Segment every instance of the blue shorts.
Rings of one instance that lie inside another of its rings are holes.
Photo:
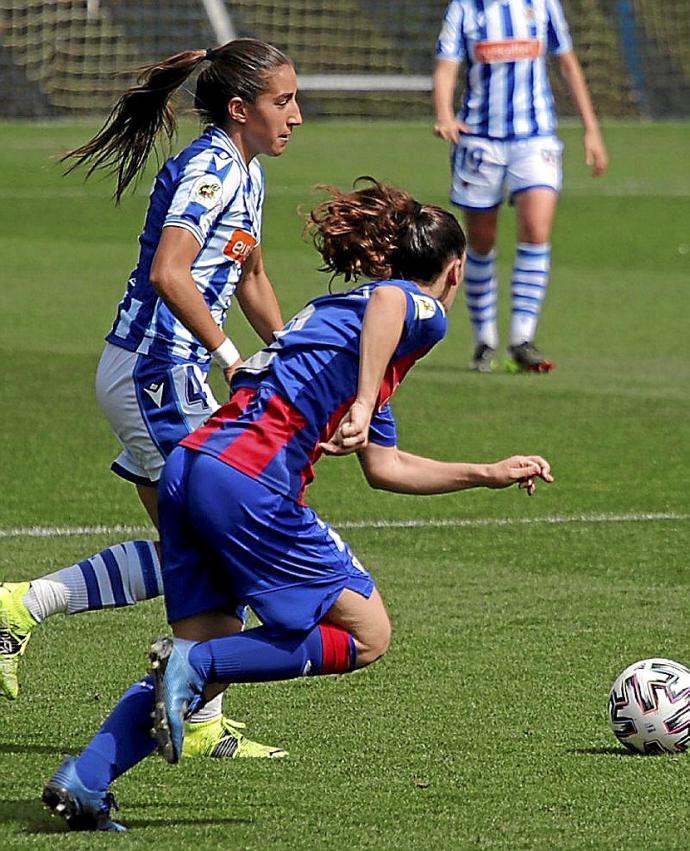
[[[309,630],[321,621],[345,587],[369,598],[375,586],[372,578],[337,534],[310,508],[272,490],[256,480],[213,457],[178,446],[166,462],[159,489],[159,512],[162,547],[162,571],[168,619],[170,623],[214,609],[233,613],[238,605],[249,605],[263,624],[280,632]]]

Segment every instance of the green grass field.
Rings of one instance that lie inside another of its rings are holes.
[[[552,284],[538,340],[559,366],[550,376],[475,375],[464,371],[472,346],[464,306],[458,302],[449,339],[413,371],[398,395],[396,409],[404,448],[446,459],[491,460],[512,452],[539,452],[551,461],[558,482],[529,499],[517,490],[414,499],[369,491],[353,459],[322,461],[312,505],[341,530],[377,579],[394,621],[394,645],[381,663],[349,677],[233,687],[226,701],[227,713],[250,723],[253,736],[290,749],[288,761],[188,762],[174,768],[153,757],[114,785],[129,832],[126,836],[70,834],[38,804],[43,784],[65,753],[80,750],[126,686],[144,670],[147,641],[166,627],[159,600],[128,610],[53,618],[37,631],[23,663],[23,690],[17,702],[0,704],[0,847],[14,848],[470,849],[685,849],[689,830],[690,757],[628,757],[607,728],[606,707],[609,685],[622,668],[639,658],[662,655],[690,663],[688,620],[690,529],[690,348],[688,338],[690,266],[688,124],[606,126],[612,166],[604,180],[591,180],[582,164],[578,131],[566,127],[566,185],[555,228]],[[116,447],[95,401],[93,378],[101,345],[135,258],[147,186],[116,209],[109,203],[110,183],[62,177],[51,156],[87,138],[88,125],[0,125],[1,378],[0,387],[0,579],[28,579],[71,563],[127,536],[114,525],[145,525],[133,489],[108,472]],[[357,174],[370,174],[408,187],[423,200],[446,204],[447,150],[422,124],[313,124],[300,129],[282,160],[266,162],[268,193],[264,230],[266,262],[287,315],[327,287],[314,250],[302,240],[297,208],[315,200],[309,188],[320,181],[348,185]],[[514,230],[512,212],[506,208],[501,234],[502,326],[505,333]],[[82,526],[110,529],[104,534],[29,536],[21,529]],[[245,353],[257,346],[247,323],[233,311],[227,327]]]

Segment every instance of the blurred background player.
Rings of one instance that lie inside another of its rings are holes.
[[[99,363],[96,381],[97,398],[123,450],[111,467],[116,474],[133,483],[152,521],[158,527],[157,488],[164,462],[173,447],[219,407],[206,381],[212,360],[219,364],[228,382],[241,357],[221,328],[234,295],[257,334],[268,344],[284,322],[263,262],[260,241],[265,176],[256,155],[281,156],[302,117],[296,99],[296,74],[290,58],[272,46],[252,39],[239,39],[213,49],[186,51],[144,68],[138,84],[120,98],[103,128],[88,142],[65,156],[78,165],[115,172],[117,201],[141,172],[161,130],[171,139],[176,127],[170,96],[203,63],[196,85],[195,109],[208,125],[201,136],[164,164],[155,181],[140,242],[140,254]],[[7,583],[0,586],[0,693],[13,700],[18,694],[18,662],[36,625],[54,613],[73,613],[128,605],[163,594],[157,542],[132,541],[112,546],[76,564],[29,583]],[[253,743],[242,735],[241,726],[222,717],[220,697],[192,719],[186,754],[222,757],[285,755],[285,751]],[[233,617],[233,629],[241,630],[241,619]]]
[[[152,648],[153,674],[131,687],[79,758],[68,756],[43,790],[43,800],[75,829],[124,830],[110,819],[112,781],[154,751],[150,714],[156,710],[158,743],[167,761],[177,762],[183,749],[184,713],[230,683],[257,682],[347,672],[370,664],[387,652],[391,630],[385,606],[372,578],[338,534],[304,503],[304,490],[313,478],[313,466],[324,451],[337,456],[357,451],[366,478],[372,487],[408,494],[448,493],[474,487],[504,488],[516,483],[532,494],[537,476],[551,482],[548,462],[538,456],[516,456],[491,464],[440,462],[398,450],[390,398],[410,368],[446,335],[448,314],[461,284],[465,237],[454,215],[440,208],[419,204],[408,193],[375,182],[348,194],[337,191],[312,213],[312,230],[326,270],[350,280],[364,274],[375,282],[313,300],[294,318],[272,344],[247,361],[234,375],[232,399],[172,452],[164,468],[159,500],[166,608],[176,639],[160,639]],[[263,625],[238,634],[228,616],[238,604],[251,604]]]
[[[585,160],[596,177],[607,169],[608,158],[586,84],[559,0],[453,0],[447,9],[436,48],[437,63],[434,75],[435,135],[452,143],[451,201],[464,210],[468,241],[465,277],[465,294],[476,345],[469,369],[491,372],[499,342],[497,323],[498,290],[495,249],[499,209],[506,191],[517,215],[517,244],[511,282],[512,309],[508,342],[509,368],[548,373],[554,366],[534,345],[538,320],[548,284],[551,256],[550,236],[562,179],[562,142],[556,137],[556,119],[546,64],[546,52],[556,55],[558,67],[583,122]],[[453,104],[460,63],[466,67],[462,106],[456,117]]]

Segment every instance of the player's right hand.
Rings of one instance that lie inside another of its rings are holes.
[[[459,143],[461,133],[469,133],[470,128],[464,123],[454,118],[451,120],[438,120],[434,126],[434,135],[447,141],[451,141],[455,144]]]
[[[322,442],[319,445],[324,454],[331,455],[345,455],[365,449],[368,443],[369,430],[371,419],[371,410],[361,402],[355,400],[349,410],[341,420],[334,433],[328,441]]]

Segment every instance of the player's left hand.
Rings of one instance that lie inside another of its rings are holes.
[[[550,464],[545,459],[540,456],[528,456],[524,458],[517,457],[516,461],[515,470],[520,477],[518,481],[518,488],[525,490],[528,496],[532,496],[536,490],[536,483],[535,479],[538,478],[547,483],[553,483],[554,479],[551,473]],[[536,467],[537,468],[535,473],[530,472]]]
[[[331,438],[327,441],[319,444],[325,455],[346,455],[367,448],[369,429],[371,418],[371,412],[363,403],[355,401],[340,422]]]
[[[585,153],[585,162],[591,169],[591,173],[593,177],[598,177],[604,174],[608,167],[609,160],[607,151],[600,133],[598,130],[589,130],[585,132],[583,141]]]
[[[554,480],[551,472],[550,464],[543,457],[535,455],[528,456],[516,455],[488,466],[492,477],[484,485],[491,488],[504,488],[516,483],[519,488],[525,490],[530,497],[536,490],[536,478],[551,484]]]
[[[232,379],[236,371],[243,363],[242,359],[239,359],[228,367],[222,369],[222,371],[226,384],[230,387]]]

